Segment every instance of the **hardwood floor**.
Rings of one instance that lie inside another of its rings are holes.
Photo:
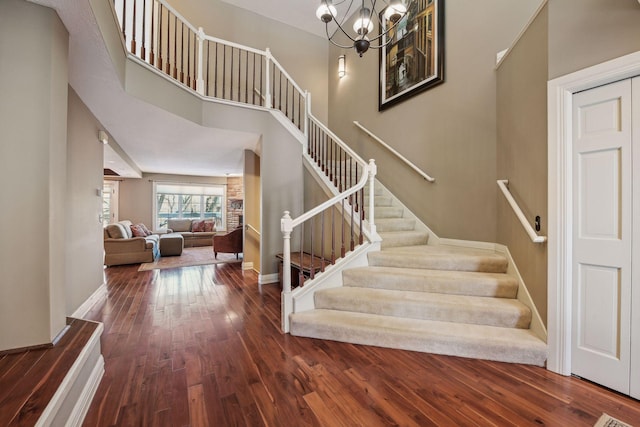
[[[20,352],[0,355],[0,426],[33,426],[38,421],[74,363],[97,328],[97,323],[74,319],[68,319],[68,329],[56,344],[47,348],[32,349]]]
[[[138,273],[138,265],[107,268],[108,299],[102,307],[95,307],[89,318],[105,323],[102,348],[106,363],[106,371],[85,421],[85,426],[388,426],[392,425],[415,426],[592,426],[604,411],[625,422],[640,426],[640,402],[617,394],[582,380],[560,376],[541,368],[459,358],[293,337],[279,332],[279,287],[272,285],[258,286],[256,273],[242,271],[237,263]]]

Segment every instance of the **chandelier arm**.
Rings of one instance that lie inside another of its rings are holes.
[[[340,44],[333,41],[333,36],[329,37],[329,27],[327,24],[325,27],[327,35],[327,40],[329,40],[333,45],[343,49],[350,49],[354,46],[353,45],[349,46],[344,46]],[[350,40],[355,43],[355,40],[350,37],[348,33],[347,36]],[[344,31],[345,30],[341,31],[344,32]],[[333,33],[334,35],[336,34],[334,33]]]
[[[342,22],[338,22],[337,16],[335,16],[331,10],[330,8],[329,10],[330,15],[331,13],[332,18],[343,33],[345,32],[342,28],[342,26],[349,15],[354,0],[350,0],[349,7],[348,5],[347,11],[342,19]],[[341,4],[347,1],[348,0],[344,0],[342,1],[335,4]]]
[[[384,36],[388,35],[389,32],[399,25],[400,21],[405,17],[402,18],[397,21],[383,32],[377,36],[369,40],[372,42],[380,39]],[[379,48],[387,45],[392,41],[390,40],[383,45],[382,44],[378,47],[369,46],[375,48]],[[382,26],[382,22],[378,17],[379,25],[380,26]]]
[[[338,46],[335,42],[332,41],[332,37],[334,37],[338,29],[347,37],[352,41],[355,42],[356,40],[345,31],[342,26],[334,16],[333,18],[338,28],[336,30],[333,35],[329,36],[328,23],[325,24],[326,31],[327,37],[330,41]],[[353,0],[351,0],[351,2],[349,8],[350,9],[353,2]],[[346,14],[345,16],[344,20],[345,18],[346,20]]]

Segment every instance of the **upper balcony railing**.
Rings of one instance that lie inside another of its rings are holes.
[[[310,283],[327,268],[346,256],[367,239],[376,236],[374,220],[374,180],[376,168],[372,159],[368,164],[310,113],[310,95],[301,89],[267,49],[262,51],[206,35],[202,28],[195,28],[164,0],[111,0],[122,31],[122,35],[126,48],[132,56],[156,69],[201,97],[280,111],[305,137],[303,155],[321,180],[332,190],[332,197],[296,218],[291,218],[287,211],[280,222],[283,235],[282,328],[287,333],[289,328],[289,315],[293,310],[293,291],[291,283],[291,254],[295,254],[300,273],[296,281],[300,288]],[[369,199],[366,207],[364,185],[369,182]]]
[[[305,132],[306,94],[294,81],[272,55],[268,49],[263,51],[213,37],[204,33],[203,29],[193,26],[164,0],[113,0],[126,48],[132,55],[159,70],[202,96],[280,110],[300,131]]]

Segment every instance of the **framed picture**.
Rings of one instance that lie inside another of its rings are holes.
[[[380,72],[379,101],[379,110],[381,111],[392,106],[405,99],[444,82],[444,0],[414,0],[408,2],[408,10],[404,17],[394,25],[384,17],[385,9],[380,14],[380,27],[381,41],[385,45],[380,51],[379,68]]]

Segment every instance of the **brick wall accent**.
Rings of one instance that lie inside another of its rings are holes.
[[[243,215],[243,201],[244,197],[243,188],[243,177],[229,177],[227,180],[227,230],[234,230],[239,224],[239,216]]]

